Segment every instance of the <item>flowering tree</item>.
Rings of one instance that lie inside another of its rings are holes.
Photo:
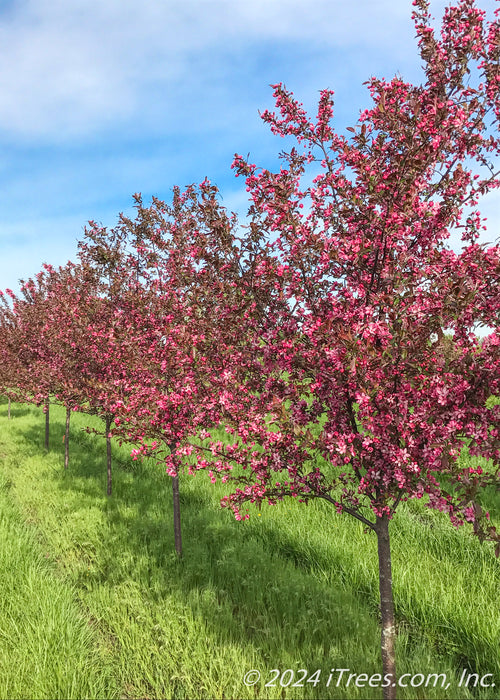
[[[4,373],[8,377],[9,389],[18,399],[43,405],[45,416],[45,448],[49,449],[49,398],[57,386],[57,354],[53,355],[51,346],[43,339],[49,327],[47,308],[50,302],[50,280],[43,270],[35,278],[21,284],[21,293],[18,297],[10,290],[6,290],[6,294],[1,293],[3,350],[5,365]]]
[[[70,262],[56,269],[46,264],[37,277],[39,281],[44,280],[45,293],[42,304],[36,304],[34,313],[39,322],[37,333],[37,343],[45,348],[44,369],[51,372],[53,400],[61,403],[66,407],[65,446],[64,467],[68,468],[69,456],[69,434],[71,412],[75,410],[86,411],[89,406],[88,374],[87,369],[89,361],[87,350],[88,340],[88,326],[95,311],[95,300],[97,289],[94,271],[84,266]]]
[[[213,309],[208,316],[198,313],[197,328],[207,340],[191,364],[199,387],[206,379],[205,392],[196,395],[214,424],[224,424],[230,439],[224,443],[207,429],[178,445],[173,457],[195,452],[197,464],[236,487],[224,501],[241,519],[245,503],[275,502],[289,496],[305,501],[321,497],[377,534],[385,698],[395,698],[394,621],[389,526],[400,502],[416,498],[448,514],[455,526],[469,521],[478,535],[498,542],[500,537],[479,504],[480,489],[498,478],[500,409],[487,400],[499,384],[499,248],[476,243],[483,223],[476,207],[481,196],[499,186],[499,177],[491,162],[499,154],[498,122],[500,114],[499,24],[487,21],[472,0],[462,0],[445,11],[440,37],[433,30],[427,0],[415,0],[414,18],[426,82],[416,87],[397,77],[390,81],[372,78],[368,83],[372,101],[348,136],[333,131],[333,93],[322,91],[316,120],[311,120],[290,92],[281,85],[274,85],[277,111],[261,115],[276,135],[296,139],[279,172],[261,170],[237,156],[233,164],[237,174],[245,177],[251,203],[246,237],[225,225],[220,215],[214,216],[209,234],[190,222],[186,209],[177,210],[187,235],[180,243],[192,294],[184,299],[193,319],[196,307]],[[459,456],[466,444],[472,454],[493,460],[493,471],[460,467]],[[482,344],[473,331],[481,321],[493,330]],[[215,191],[206,184],[202,195],[217,215]],[[460,231],[464,250],[457,254],[446,241]],[[492,288],[480,281],[481,269],[487,269]]]
[[[295,141],[278,173],[260,169],[237,155],[233,164],[237,175],[245,177],[251,201],[248,226],[242,230],[219,204],[216,189],[207,181],[182,193],[176,189],[171,207],[155,200],[148,210],[137,197],[138,217],[134,223],[126,219],[111,233],[92,225],[79,256],[84,269],[94,269],[96,286],[74,316],[88,335],[81,370],[87,400],[106,419],[106,438],[113,432],[140,445],[137,452],[160,454],[178,489],[179,460],[194,455],[197,467],[235,486],[224,502],[241,520],[245,504],[319,498],[361,523],[377,536],[382,630],[381,642],[385,698],[395,698],[395,625],[390,552],[390,523],[400,502],[415,498],[449,514],[455,526],[469,521],[478,537],[499,543],[499,535],[480,505],[481,489],[498,480],[500,409],[489,398],[499,392],[500,249],[477,244],[483,222],[476,208],[482,195],[500,186],[492,161],[499,155],[500,31],[498,22],[488,22],[472,0],[462,0],[446,10],[439,37],[433,29],[427,0],[415,0],[414,18],[425,77],[422,86],[373,78],[367,83],[373,101],[346,136],[333,130],[333,93],[323,90],[314,121],[283,85],[274,86],[277,111],[261,115],[275,134]],[[460,466],[459,457],[465,445],[470,454],[492,460],[490,468]],[[455,253],[446,241],[461,232],[463,249]],[[473,333],[478,323],[491,329],[483,342]]]
[[[97,350],[94,342],[96,326],[111,328],[106,299],[99,295],[101,286],[94,270],[88,266],[69,262],[63,267],[55,268],[46,264],[35,278],[23,283],[19,298],[10,291],[11,304],[2,296],[2,333],[5,339],[3,354],[7,357],[6,365],[10,385],[15,387],[18,398],[44,405],[46,420],[45,445],[48,450],[49,399],[61,402],[66,408],[65,455],[65,469],[68,465],[70,416],[72,410],[102,414],[106,422],[107,448],[108,496],[111,491],[110,415],[103,403],[108,395],[103,389],[107,382],[112,387],[114,365],[109,359],[111,348],[106,355],[105,341],[110,332],[103,332]]]
[[[8,418],[11,419],[11,402],[12,398],[17,399],[19,392],[16,388],[19,383],[19,374],[21,370],[18,352],[18,346],[16,342],[17,326],[17,318],[8,299],[8,295],[12,291],[7,289],[6,293],[0,291],[0,389],[8,398]]]
[[[226,357],[210,351],[219,344],[226,347],[231,329],[225,327],[218,313],[221,307],[216,295],[228,302],[228,290],[221,285],[219,265],[223,259],[213,229],[228,231],[228,241],[235,223],[213,199],[213,188],[206,182],[198,189],[190,188],[182,195],[177,189],[170,207],[156,199],[150,207],[143,206],[140,196],[136,195],[137,216],[134,221],[122,216],[119,225],[110,231],[92,225],[80,247],[82,258],[107,279],[113,301],[110,313],[97,315],[96,324],[91,325],[87,353],[93,356],[95,350],[106,354],[108,368],[113,367],[113,382],[107,384],[100,399],[114,416],[113,435],[139,445],[133,451],[134,456],[149,455],[165,465],[173,483],[174,531],[177,554],[182,553],[179,495],[179,456],[175,451],[201,429],[221,420],[220,403],[214,396],[214,376],[222,369],[217,360]],[[193,230],[203,243],[204,254],[210,255],[210,264],[200,264],[197,247],[191,244]],[[209,366],[204,364],[207,352],[212,358]],[[112,336],[113,347],[107,349]],[[214,242],[219,248],[210,247]]]

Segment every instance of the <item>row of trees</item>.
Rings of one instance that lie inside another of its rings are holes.
[[[175,193],[170,205],[155,199],[148,207],[135,195],[136,219],[121,218],[112,231],[91,222],[79,247],[78,261],[57,269],[47,265],[15,295],[9,291],[1,297],[0,380],[4,391],[18,399],[46,403],[49,396],[67,406],[66,451],[69,443],[69,416],[75,408],[102,416],[108,441],[108,494],[111,490],[110,436],[135,444],[133,454],[153,454],[164,463],[178,497],[178,473],[182,459],[191,455],[189,470],[203,469],[230,485],[223,503],[244,519],[246,504],[320,498],[375,533],[378,541],[384,678],[395,679],[393,604],[389,528],[399,503],[415,497],[448,514],[456,526],[468,521],[479,538],[493,540],[499,553],[500,537],[481,506],[481,490],[498,482],[500,408],[490,397],[499,394],[500,247],[477,243],[484,224],[477,208],[480,198],[500,185],[493,163],[499,154],[500,34],[498,21],[488,22],[472,0],[462,0],[445,11],[440,35],[433,29],[427,0],[415,0],[414,18],[425,77],[423,85],[372,78],[368,83],[372,102],[346,136],[333,130],[333,93],[321,91],[317,116],[312,120],[284,85],[274,86],[277,111],[261,115],[273,132],[293,143],[277,173],[259,168],[237,155],[232,166],[244,178],[251,202],[245,226],[221,206],[217,188],[208,181]],[[491,468],[462,468],[459,457],[466,444],[469,454],[490,460]],[[462,236],[461,252],[454,252],[447,242],[451,234]],[[385,698],[395,697],[395,685],[386,683]],[[489,330],[482,340],[475,333],[479,325]]]

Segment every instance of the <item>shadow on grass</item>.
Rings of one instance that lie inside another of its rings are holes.
[[[53,419],[51,426],[51,445],[60,465],[60,472],[52,469],[53,487],[64,496],[58,500],[70,504],[71,529],[78,518],[86,528],[86,513],[93,508],[104,514],[103,527],[96,533],[81,532],[81,541],[75,542],[78,557],[86,566],[76,567],[73,580],[78,589],[93,590],[103,587],[121,590],[132,582],[140,591],[141,597],[151,609],[173,598],[192,611],[215,644],[257,650],[273,668],[298,657],[305,667],[326,669],[345,658],[357,662],[364,673],[376,673],[378,664],[377,590],[372,581],[365,579],[355,593],[349,589],[349,562],[338,547],[329,547],[327,553],[303,545],[280,528],[279,523],[253,517],[251,522],[237,523],[229,512],[220,510],[211,485],[204,475],[181,478],[181,514],[185,557],[179,561],[174,552],[171,481],[160,467],[148,462],[134,462],[126,455],[127,449],[114,447],[114,492],[111,498],[105,497],[106,477],[104,439],[73,426],[70,445],[70,466],[66,473],[63,468],[63,422]],[[43,416],[38,423],[18,429],[24,440],[41,450],[43,443]],[[330,568],[332,574],[323,580],[313,573]],[[422,550],[432,551],[432,545],[421,541]],[[366,547],[376,546],[371,537]],[[467,667],[474,671],[470,658]]]
[[[11,420],[15,421],[16,418],[24,417],[31,413],[33,409],[28,405],[22,404],[12,403],[11,408]],[[2,412],[3,410],[6,418],[7,416],[7,400],[4,399],[2,402],[0,399],[0,406],[2,406]]]
[[[188,606],[219,643],[258,649],[274,668],[283,659],[295,659],[299,648],[309,658],[300,660],[311,668],[331,667],[333,650],[358,649],[361,660],[376,657],[379,643],[377,621],[369,602],[340,585],[337,589],[311,576],[304,552],[274,531],[278,526],[266,525],[264,538],[261,523],[236,522],[231,512],[221,510],[206,475],[181,477],[181,512],[184,552],[183,560],[178,560],[174,552],[171,480],[160,467],[148,462],[134,462],[124,454],[126,448],[114,450],[113,496],[106,498],[105,444],[103,438],[72,428],[70,448],[70,464],[67,472],[62,468],[64,424],[53,419],[51,426],[51,443],[61,465],[60,473],[53,473],[54,484],[64,496],[58,500],[71,504],[70,518],[84,521],[86,509],[98,506],[105,511],[105,526],[96,538],[88,534],[77,555],[87,561],[75,580],[76,587],[86,588],[123,586],[132,581],[140,586],[142,596],[154,605],[171,596]],[[40,448],[42,440],[37,425],[22,429],[23,439]],[[342,557],[339,551],[328,563],[341,571]]]

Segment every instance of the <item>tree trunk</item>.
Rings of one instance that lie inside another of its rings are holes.
[[[396,635],[394,606],[392,584],[390,541],[389,530],[389,518],[385,515],[377,518],[375,529],[377,535],[378,543],[379,579],[381,623],[381,651],[384,681],[383,694],[384,700],[395,700],[397,688],[396,683],[395,650],[395,639]],[[386,678],[391,682],[386,687]]]
[[[106,419],[106,437],[107,459],[107,494],[109,497],[112,493],[112,475],[111,452],[111,441],[110,434],[111,424],[113,420],[112,416],[107,415],[105,421]]]
[[[45,404],[45,448],[48,452],[49,448],[49,409],[50,407],[49,400],[47,397]]]
[[[182,547],[181,528],[180,511],[179,488],[179,477],[178,474],[172,478],[173,502],[174,535],[175,547],[177,555],[180,557],[182,556]]]
[[[8,418],[10,421],[11,417],[11,399],[12,398],[8,397]]]
[[[65,449],[64,468],[67,469],[69,461],[69,438],[70,422],[71,410],[68,406],[66,409],[66,417],[65,440]]]

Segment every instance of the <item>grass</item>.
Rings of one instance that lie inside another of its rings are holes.
[[[106,697],[108,692],[115,693],[116,689],[112,670],[103,648],[99,648],[96,637],[84,617],[76,599],[76,591],[69,582],[62,581],[54,568],[44,555],[40,543],[36,541],[36,532],[24,523],[10,499],[10,483],[3,473],[0,478],[0,665],[0,698],[42,697],[63,698]]]
[[[0,598],[2,607],[0,643],[0,697],[213,698],[380,698],[381,689],[335,683],[338,675],[325,687],[331,669],[348,668],[354,673],[377,674],[380,668],[376,539],[348,516],[338,516],[327,503],[300,504],[290,501],[254,513],[249,521],[238,522],[218,505],[224,487],[211,485],[204,474],[180,479],[184,557],[180,562],[174,553],[170,478],[154,463],[131,461],[126,447],[114,446],[114,494],[107,499],[104,439],[81,431],[86,424],[99,425],[95,417],[73,416],[69,471],[63,469],[64,410],[51,406],[51,451],[43,451],[43,416],[39,409],[14,403],[11,421],[7,421],[5,406],[0,407],[0,493],[2,501]],[[398,673],[447,673],[448,688],[401,688],[400,698],[498,698],[498,688],[459,688],[462,670],[491,675],[500,684],[500,621],[498,613],[498,564],[490,547],[481,545],[464,530],[454,530],[445,517],[414,503],[402,506],[392,525],[393,573],[398,622]],[[271,669],[321,671],[320,682],[297,687],[263,686],[274,677]],[[242,675],[251,669],[260,669],[262,682],[246,688]],[[499,510],[498,496],[490,496],[489,508]]]

